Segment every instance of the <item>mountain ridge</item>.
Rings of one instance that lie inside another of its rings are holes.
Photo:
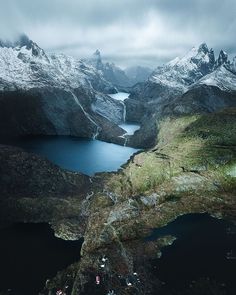
[[[130,100],[126,100],[127,108],[127,115],[129,119],[137,120],[135,113],[139,113],[139,116],[145,117],[145,114],[150,113],[158,113],[159,117],[168,104],[174,104],[176,100],[190,91],[194,92],[193,89],[207,86],[212,87],[212,86],[220,88],[222,91],[231,92],[235,91],[235,72],[236,57],[231,62],[229,59],[227,53],[221,50],[217,59],[215,57],[214,49],[209,49],[206,43],[202,43],[198,48],[194,47],[182,57],[177,57],[163,66],[157,67],[147,81],[135,85],[131,91]],[[180,100],[182,104],[189,103],[183,99]],[[194,98],[195,104],[197,104],[198,97]],[[229,100],[235,106],[234,100]],[[199,93],[197,90],[195,94]]]

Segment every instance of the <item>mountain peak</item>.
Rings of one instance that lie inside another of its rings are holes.
[[[4,40],[0,40],[0,47],[15,48],[20,48],[25,47],[27,50],[32,51],[32,55],[36,57],[46,57],[46,55],[43,49],[42,49],[25,34],[23,33],[24,34],[20,34],[14,41]]]
[[[201,44],[200,45],[198,49],[198,52],[203,52],[205,54],[209,53],[209,49],[206,43],[205,42]]]
[[[0,40],[0,46],[3,47],[11,48],[18,47],[29,46],[32,42],[26,34],[21,34],[14,39],[16,40],[5,39],[7,40]]]
[[[94,53],[93,55],[96,56],[101,56],[101,52],[97,49]]]
[[[228,59],[228,55],[225,51],[221,50],[219,54],[219,56],[216,62],[216,67],[220,67],[220,66],[228,63],[229,62]]]
[[[19,46],[21,47],[26,46],[32,45],[31,44],[33,41],[29,39],[29,37],[25,34],[24,33],[20,35],[18,39],[18,41],[17,39],[14,43]]]

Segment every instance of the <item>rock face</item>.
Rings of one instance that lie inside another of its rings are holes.
[[[87,137],[93,137],[97,136],[104,131],[105,127],[109,126],[111,133],[113,128],[116,134],[121,135],[125,132],[115,125],[122,121],[121,107],[120,103],[99,92],[111,93],[114,89],[113,85],[105,79],[101,73],[91,66],[79,60],[60,54],[46,54],[37,44],[30,40],[26,36],[22,36],[16,43],[5,43],[1,42],[0,51],[0,65],[1,69],[0,76],[0,135],[7,135],[49,134],[54,135],[71,135]],[[106,105],[106,112],[103,114],[100,110],[99,104]],[[98,97],[102,97],[102,103],[98,98]],[[97,121],[97,117],[103,118]]]
[[[49,222],[54,229],[56,235],[72,240],[78,239],[84,235],[85,229],[85,217],[82,212],[83,210],[83,201],[90,192],[91,183],[88,176],[63,170],[45,159],[33,154],[27,153],[18,148],[0,145],[0,176],[1,195],[0,198],[0,226],[13,222]]]

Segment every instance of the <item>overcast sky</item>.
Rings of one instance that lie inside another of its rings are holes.
[[[236,53],[236,0],[37,0],[1,0],[0,21],[0,38],[12,38],[17,34],[23,32],[45,49],[51,51],[63,52],[75,56],[84,57],[93,53],[96,49],[100,49],[104,58],[113,61],[122,66],[138,64],[147,65],[154,67],[184,53],[193,47],[205,42],[217,52],[222,48],[232,55]]]

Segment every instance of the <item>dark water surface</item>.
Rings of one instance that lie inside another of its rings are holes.
[[[163,248],[161,258],[152,260],[153,272],[155,277],[166,283],[165,287],[168,291],[159,294],[190,294],[188,293],[178,293],[177,290],[188,290],[190,282],[204,278],[209,278],[220,284],[223,293],[214,292],[192,293],[191,294],[225,294],[236,295],[236,259],[228,259],[235,258],[236,252],[236,228],[231,223],[213,218],[206,214],[188,214],[180,217],[166,226],[162,228],[154,230],[151,236],[146,240],[154,240],[160,237],[168,235],[172,235],[178,238],[173,245]],[[0,290],[12,289],[13,291],[8,294],[21,295],[36,295],[38,291],[42,289],[45,283],[46,279],[54,277],[59,270],[63,269],[72,263],[79,260],[82,241],[64,241],[54,237],[53,232],[47,224],[16,224],[16,225],[0,230],[1,241],[0,246]]]
[[[117,171],[122,164],[126,163],[133,154],[139,150],[97,140],[96,140],[65,136],[38,136],[36,137],[25,137],[12,140],[5,140],[3,143],[20,147],[29,152],[32,152],[44,156],[51,161],[61,167],[72,171],[81,172],[90,176],[97,172],[104,172]]]
[[[54,237],[53,231],[48,224],[17,224],[7,228],[0,230],[1,243],[0,241],[0,291],[9,289],[13,290],[8,294],[21,295],[36,295],[44,286],[47,279],[55,276],[58,271],[65,268],[74,262],[79,260],[82,241],[66,241]]]
[[[163,248],[161,258],[153,261],[153,270],[160,279],[172,288],[180,288],[189,283],[193,280],[197,280],[201,278],[209,278],[221,283],[223,288],[227,294],[236,294],[236,227],[228,222],[213,218],[206,214],[190,214],[179,217],[163,228],[155,229],[148,240],[154,240],[162,236],[169,235],[175,236],[178,239],[170,246]]]

